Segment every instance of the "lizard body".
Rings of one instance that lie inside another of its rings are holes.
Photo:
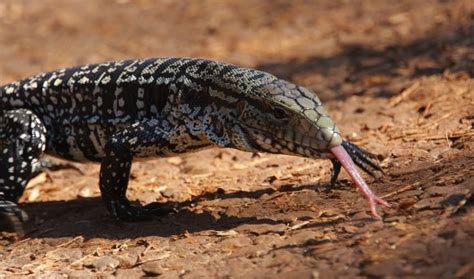
[[[0,158],[3,162],[0,167],[0,212],[21,219],[22,215],[16,204],[31,176],[32,170],[43,152],[74,161],[92,161],[101,163],[100,186],[102,197],[112,215],[124,220],[136,220],[160,213],[161,209],[155,206],[133,207],[125,196],[132,159],[172,156],[213,146],[230,147],[246,151],[278,153],[316,158],[331,158],[334,164],[333,181],[337,176],[341,165],[334,157],[340,159],[332,149],[342,145],[356,163],[369,173],[380,168],[369,159],[366,153],[355,145],[343,140],[338,129],[326,112],[317,96],[311,91],[261,71],[203,59],[181,58],[158,58],[154,59],[119,61],[68,68],[38,75],[0,87]],[[375,203],[385,204],[369,191],[366,196],[372,195],[371,207],[375,216]]]

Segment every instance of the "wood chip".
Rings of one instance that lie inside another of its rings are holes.
[[[43,172],[41,173],[35,177],[31,179],[28,183],[26,187],[26,189],[32,188],[40,184],[47,182],[49,178],[46,172]]]
[[[311,222],[308,221],[305,221],[298,223],[292,226],[288,229],[289,231],[294,230],[296,230],[305,226]]]
[[[181,164],[183,163],[183,159],[180,157],[172,157],[168,159],[167,162],[171,164],[176,166]]]
[[[215,234],[217,236],[223,236],[221,237],[230,236],[234,236],[239,235],[237,234],[239,233],[234,230],[230,230],[226,231],[216,231]]]
[[[34,201],[40,196],[40,192],[39,188],[33,188],[29,193],[28,198],[27,196],[27,200],[28,202],[32,202]]]

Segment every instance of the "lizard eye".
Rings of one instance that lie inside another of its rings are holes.
[[[273,113],[274,117],[279,120],[287,119],[288,117],[287,113],[282,109],[280,108],[274,108]]]

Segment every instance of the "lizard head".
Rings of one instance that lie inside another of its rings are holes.
[[[324,109],[321,102],[316,94],[304,88],[280,79],[274,79],[262,86],[254,88],[252,94],[238,103],[236,107],[238,118],[237,125],[233,125],[232,142],[237,148],[250,151],[277,153],[310,157],[331,157],[330,148],[342,144],[342,139],[339,130]]]
[[[224,100],[230,106],[226,106],[227,113],[221,114],[226,116],[227,121],[223,121],[227,142],[224,146],[234,147],[246,151],[277,153],[315,158],[331,158],[334,168],[331,181],[336,181],[341,166],[345,168],[358,188],[368,200],[373,216],[380,219],[376,209],[377,204],[389,206],[387,202],[375,195],[362,178],[357,170],[355,164],[372,175],[372,170],[382,170],[379,166],[371,160],[367,152],[356,145],[342,139],[340,132],[332,120],[325,111],[319,98],[309,90],[260,71],[236,69],[224,70],[223,78],[230,73],[230,82],[220,84],[231,85],[229,94],[222,94],[217,91],[209,90],[210,95]]]

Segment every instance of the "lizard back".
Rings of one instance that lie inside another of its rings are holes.
[[[259,71],[204,59],[180,58],[154,58],[152,59],[118,61],[67,68],[37,75],[18,81],[0,87],[0,111],[22,108],[30,110],[41,119],[47,130],[47,153],[78,161],[90,160],[99,162],[103,156],[103,147],[110,136],[116,131],[143,119],[166,118],[179,106],[180,99],[184,94],[188,99],[191,95],[196,101],[205,103],[206,94],[197,94],[213,88],[231,95],[235,94],[235,88],[255,98],[252,94],[258,94],[258,88],[277,79],[272,75]]]
[[[169,85],[175,82],[185,69],[186,64],[197,61],[169,58],[165,59],[126,60],[68,68],[33,76],[26,79],[8,84],[0,88],[0,111],[22,108],[30,110],[41,119],[47,130],[48,145],[47,152],[68,159],[79,161],[100,161],[103,155],[103,148],[107,140],[115,131],[142,119],[148,119],[161,116],[172,91]],[[205,64],[207,60],[200,60],[201,64]]]

